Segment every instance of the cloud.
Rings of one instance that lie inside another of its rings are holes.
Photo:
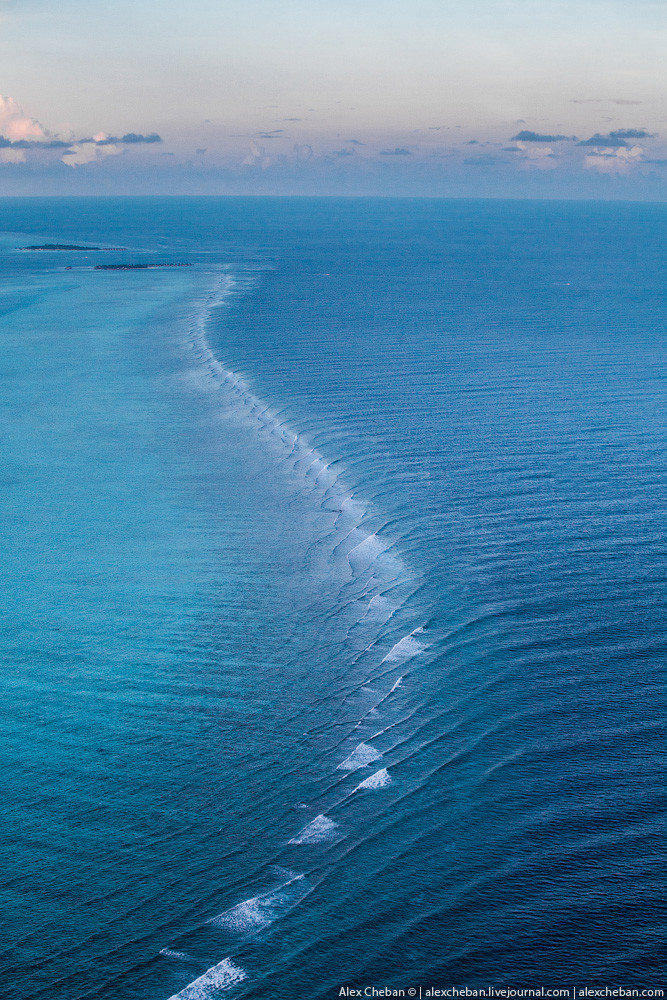
[[[44,128],[36,121],[28,117],[11,97],[0,96],[0,133],[12,142],[37,137],[45,136]]]
[[[608,148],[613,149],[623,148],[628,146],[627,139],[632,139],[653,138],[654,134],[644,129],[618,129],[603,135],[597,133],[593,136],[586,140],[579,141],[576,145],[596,147],[600,149]]]
[[[542,143],[548,143],[560,141],[573,141],[577,138],[575,136],[555,135],[549,135],[541,134],[528,130],[524,130],[512,137],[511,141],[516,141]]]
[[[521,154],[519,158],[520,162],[520,168],[526,170],[552,170],[558,165],[558,158],[554,152],[550,145],[541,145],[535,144],[532,140],[526,145],[526,141],[518,140],[514,152]]]
[[[249,166],[253,166],[261,159],[264,154],[263,149],[257,145],[253,140],[250,144],[249,152],[242,162],[242,165]]]
[[[600,148],[618,148],[628,146],[623,138],[617,137],[612,134],[603,135],[596,133],[595,135],[586,140],[582,140],[577,143],[578,146],[588,146]]]
[[[27,116],[13,98],[0,96],[0,163],[17,163],[26,161],[25,150],[62,150],[62,162],[70,166],[77,166],[95,162],[107,156],[120,154],[123,146],[161,143],[162,139],[157,133],[143,134],[131,132],[119,137],[100,132],[91,137],[63,139],[53,136],[37,121]]]
[[[242,165],[247,166],[258,166],[263,170],[268,169],[274,162],[273,158],[265,154],[264,148],[251,141],[249,153],[242,161]]]
[[[501,161],[489,154],[480,154],[479,156],[471,157],[464,159],[464,164],[467,165],[479,167],[487,167],[492,166]]]
[[[265,148],[259,145],[252,139],[248,153],[241,162],[242,166],[260,168],[263,172],[272,167],[273,170],[283,168],[287,169],[302,165],[315,158],[312,147],[307,144],[294,144],[291,153],[286,153],[271,155],[267,155]]]
[[[358,146],[362,146],[367,144],[366,143],[362,141],[360,141],[356,139],[346,139],[345,142]]]
[[[12,141],[4,136],[0,135],[0,149],[9,149],[11,148],[19,150],[34,149],[64,149],[68,148],[72,145],[72,141],[67,141],[55,139],[33,140],[35,139],[21,139]]]
[[[410,150],[404,147],[397,147],[391,150],[380,150],[378,155],[387,156],[401,156],[412,155]]]
[[[617,105],[638,105],[642,104],[642,101],[625,99],[571,99],[570,103],[581,104],[587,104],[594,103],[598,104],[609,103]]]
[[[642,147],[637,145],[631,148],[623,147],[607,151],[599,149],[584,158],[584,168],[601,173],[614,174],[626,174],[640,163],[643,152]]]
[[[108,156],[121,154],[122,149],[118,146],[107,143],[93,143],[88,142],[71,145],[73,146],[64,152],[61,158],[63,163],[71,167],[81,166],[96,162]]]
[[[77,141],[87,143],[94,142],[100,145],[115,145],[122,144],[126,145],[163,143],[160,135],[156,133],[152,133],[145,135],[134,133],[127,133],[121,137],[107,136],[103,134],[87,139]]]
[[[650,133],[644,129],[618,129],[610,132],[608,137],[620,139],[634,139],[651,138],[655,137],[655,133]]]
[[[69,149],[79,146],[89,145],[101,147],[136,144],[140,143],[162,143],[161,137],[155,133],[145,136],[130,133],[120,138],[109,136],[104,133],[99,133],[95,136],[78,139],[64,140],[55,138],[31,139],[25,139],[11,140],[0,134],[0,149],[16,149],[20,150],[35,149],[45,150],[50,149]]]

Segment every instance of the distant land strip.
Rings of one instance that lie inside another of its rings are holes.
[[[120,247],[111,247],[85,246],[55,243],[49,243],[38,245],[31,245],[17,249],[32,251],[38,251],[42,250],[49,251],[105,251],[105,250],[117,252],[126,250],[128,248]]]
[[[193,266],[188,262],[186,263],[174,263],[152,264],[145,263],[133,264],[99,264],[95,265],[95,269],[100,270],[125,270],[146,269],[165,268],[186,267]]]

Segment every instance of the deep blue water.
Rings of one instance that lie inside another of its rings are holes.
[[[665,205],[316,199],[38,199],[0,201],[0,408],[2,415],[0,751],[4,831],[0,849],[0,908],[3,923],[0,994],[14,1000],[207,1000],[214,997],[334,998],[341,986],[664,985],[667,932],[665,590]],[[127,248],[85,252],[17,250],[40,241]],[[94,270],[104,263],[191,264],[129,271]]]

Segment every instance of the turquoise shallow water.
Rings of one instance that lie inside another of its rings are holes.
[[[2,848],[3,994],[13,998],[334,997],[341,985],[659,984],[664,977],[665,452],[663,206],[635,205],[250,199],[2,201],[4,285],[0,301],[2,443],[2,756],[5,834]],[[37,242],[71,242],[126,250],[35,252],[16,249]],[[129,271],[99,271],[95,263],[191,264]]]

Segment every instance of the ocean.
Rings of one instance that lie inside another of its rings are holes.
[[[386,989],[665,985],[667,859],[665,765],[667,595],[664,205],[638,203],[276,198],[0,199],[1,598],[0,749],[4,832],[0,844],[1,996],[17,1000],[203,1000],[215,997],[329,1000],[344,987]]]

